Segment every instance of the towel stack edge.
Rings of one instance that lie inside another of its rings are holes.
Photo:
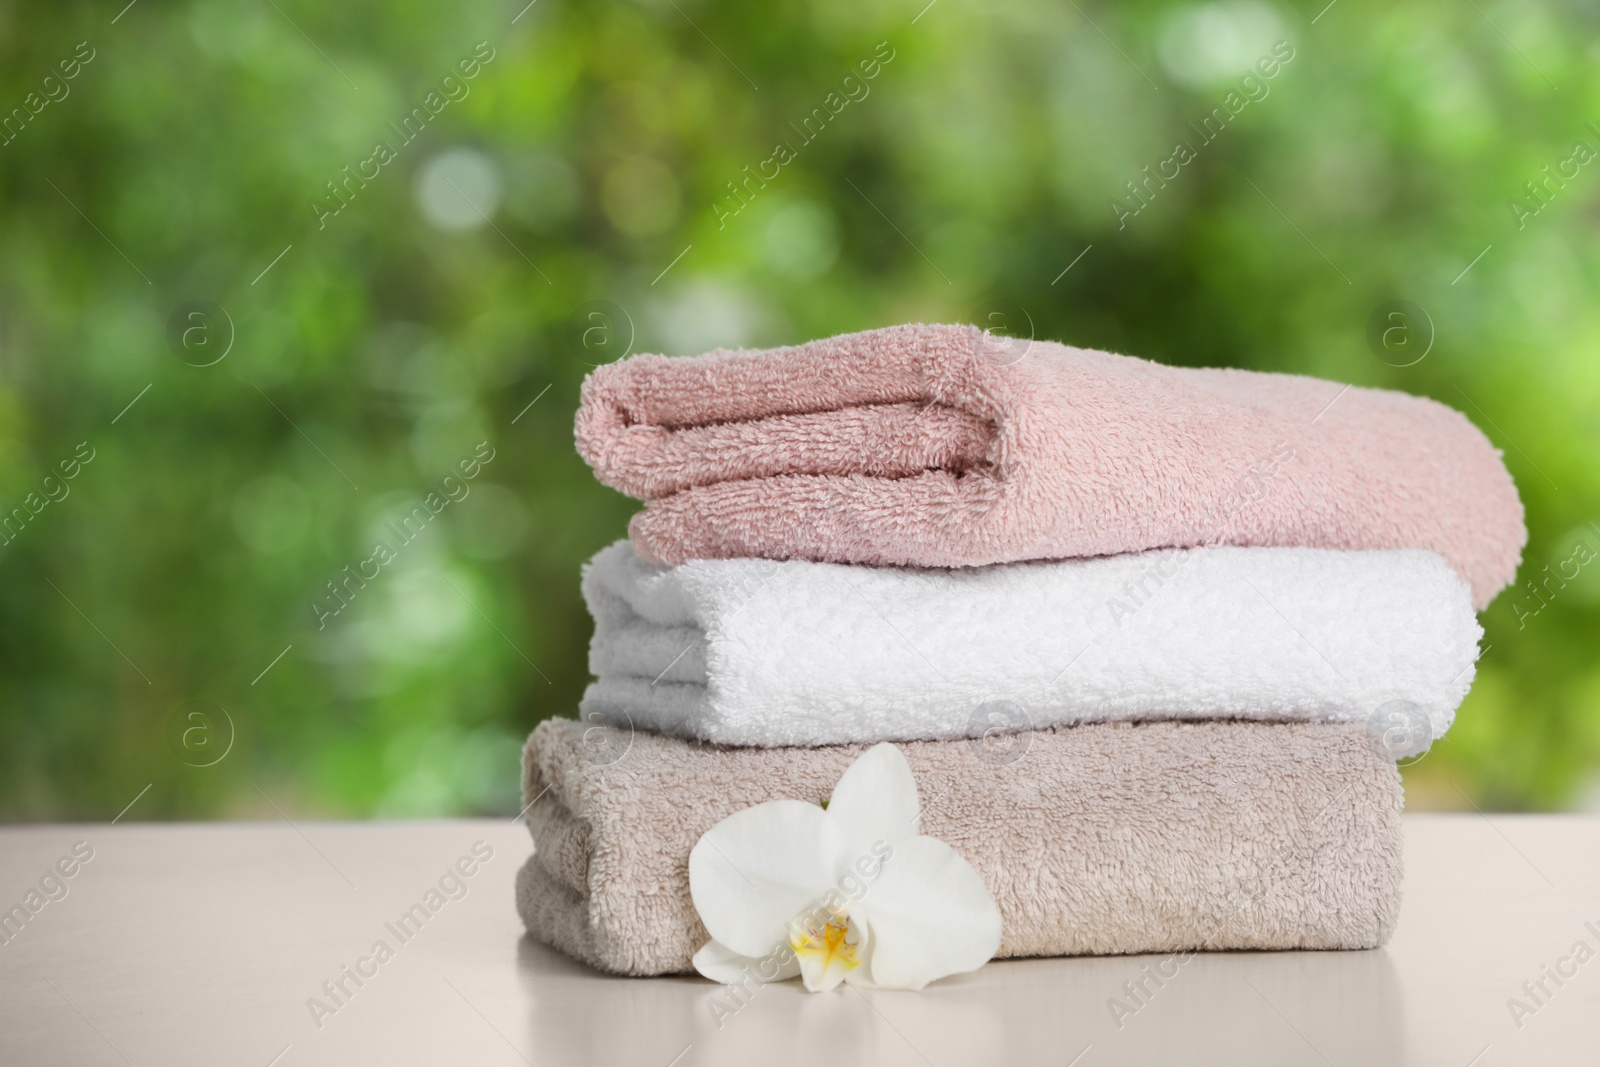
[[[1474,680],[1482,608],[1515,577],[1527,536],[1521,502],[1500,453],[1462,413],[1426,398],[1284,374],[1171,367],[1040,340],[996,337],[970,326],[907,324],[774,349],[723,351],[682,359],[643,354],[598,368],[585,381],[575,428],[578,450],[602,482],[644,501],[625,539],[601,550],[583,567],[582,592],[595,624],[588,686],[573,718],[541,722],[524,748],[523,797],[535,851],[517,876],[517,907],[532,936],[603,971],[631,975],[687,973],[708,936],[689,895],[688,854],[703,834],[736,811],[777,799],[824,802],[849,764],[873,743],[894,743],[911,767],[923,809],[921,831],[947,843],[979,873],[1002,914],[1001,957],[1374,948],[1388,941],[1400,913],[1403,792],[1396,759],[1445,735]]]

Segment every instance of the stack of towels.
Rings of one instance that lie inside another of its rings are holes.
[[[1003,917],[1001,956],[1379,946],[1390,936],[1400,903],[1402,794],[1391,731],[1437,739],[1473,681],[1481,608],[1514,577],[1526,536],[1520,499],[1497,451],[1460,413],[1427,399],[1302,377],[1222,369],[1183,369],[1046,342],[1004,342],[969,326],[903,325],[774,350],[719,351],[691,359],[644,355],[597,369],[584,385],[576,444],[602,482],[645,501],[629,532],[587,564],[582,589],[595,620],[590,685],[576,719],[541,723],[525,749],[524,799],[537,850],[518,876],[518,908],[534,937],[607,971],[638,975],[686,972],[707,937],[689,894],[688,855],[702,834],[732,813],[773,799],[824,800],[851,761],[873,742],[896,741],[914,772],[924,809],[921,831],[949,843],[983,878]]]

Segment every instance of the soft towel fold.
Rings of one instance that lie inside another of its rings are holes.
[[[1389,701],[1410,701],[1427,717],[1431,738],[1442,736],[1472,682],[1479,628],[1465,583],[1434,552],[1217,547],[953,570],[878,568],[804,561],[710,560],[666,568],[642,560],[627,540],[600,551],[584,569],[583,592],[597,624],[589,653],[593,681],[579,707],[585,718],[725,744],[773,746],[937,739],[1089,721],[1185,718],[1365,720]]]
[[[1459,412],[1425,398],[1290,375],[1176,367],[1048,342],[1004,342],[972,327],[909,324],[771,350],[718,351],[690,359],[643,355],[598,368],[586,379],[576,425],[577,447],[604,483],[649,502],[629,528],[642,553],[659,562],[735,557],[794,558],[882,565],[963,566],[1213,544],[1304,546],[1352,549],[1428,548],[1438,552],[1468,580],[1479,609],[1513,578],[1526,537],[1522,506],[1497,449]]]
[[[949,843],[981,875],[1003,915],[1001,957],[1159,952],[1199,949],[1326,949],[1375,947],[1387,941],[1398,912],[1401,875],[1400,776],[1357,724],[1166,723],[1104,724],[1024,733],[1002,758],[977,741],[901,744],[922,795],[922,832]],[[637,975],[689,972],[691,955],[708,940],[688,892],[687,855],[704,831],[738,810],[774,799],[824,800],[861,748],[724,749],[641,733],[606,732],[569,720],[550,720],[535,728],[524,754],[524,800],[537,851],[518,875],[518,909],[533,937],[604,970]]]

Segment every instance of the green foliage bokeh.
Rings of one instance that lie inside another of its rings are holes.
[[[578,565],[623,531],[634,504],[597,484],[571,448],[571,418],[583,374],[626,350],[689,353],[721,345],[772,345],[904,321],[971,321],[998,307],[1042,336],[1168,362],[1291,371],[1430,395],[1464,410],[1504,452],[1529,510],[1528,579],[1600,542],[1597,208],[1600,170],[1574,149],[1600,145],[1600,10],[1570,2],[1088,3],[835,0],[750,6],[718,0],[342,5],[285,0],[0,4],[0,282],[0,510],[36,504],[0,546],[0,816],[109,819],[150,784],[130,817],[515,813],[519,741],[539,718],[572,713],[588,673]],[[1510,589],[1484,615],[1486,654],[1455,731],[1406,772],[1412,806],[1550,809],[1595,804],[1600,771],[1600,564],[1533,593]],[[483,443],[494,458],[334,616],[329,588]],[[1368,343],[1374,310],[1400,298],[1424,310],[1406,340],[1427,354],[1413,365]],[[1282,41],[1293,53],[1269,78],[1255,65]],[[425,108],[409,141],[394,128]]]

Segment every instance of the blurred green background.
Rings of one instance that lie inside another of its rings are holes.
[[[1015,330],[1169,362],[1293,371],[1427,394],[1463,409],[1504,451],[1530,513],[1525,579],[1600,546],[1597,198],[1600,142],[1600,10],[1574,2],[1097,3],[838,0],[760,5],[708,0],[317,4],[296,0],[0,4],[0,509],[0,818],[107,819],[138,797],[128,819],[291,814],[409,816],[516,811],[518,743],[538,719],[572,712],[588,673],[579,563],[623,532],[634,503],[596,484],[571,447],[572,415],[584,373],[627,352],[777,344],[904,321],[963,321],[1005,307]],[[1484,616],[1487,650],[1455,731],[1406,772],[1412,807],[1600,808],[1600,563],[1544,588],[1504,592]],[[457,493],[335,616],[330,588],[417,506]],[[485,444],[494,457],[468,481],[457,470]]]

